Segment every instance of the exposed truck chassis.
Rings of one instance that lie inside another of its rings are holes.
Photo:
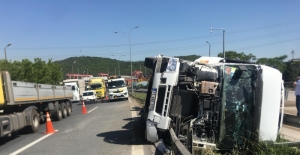
[[[284,88],[282,82],[282,74],[276,69],[266,66],[242,61],[228,60],[224,63],[222,58],[210,57],[202,57],[192,62],[159,55],[154,58],[145,58],[145,66],[153,70],[152,78],[150,79],[146,101],[145,110],[147,115],[146,128],[146,137],[148,141],[155,142],[160,139],[164,139],[164,135],[170,128],[174,129],[176,135],[191,153],[210,147],[219,150],[230,150],[239,146],[244,145],[250,142],[267,141],[275,141],[280,131],[282,122],[280,105],[284,106]]]

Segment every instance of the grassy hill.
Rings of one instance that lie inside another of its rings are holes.
[[[82,57],[71,57],[60,61],[56,61],[57,63],[61,65],[63,74],[72,73],[72,63],[73,65],[73,73],[78,73],[78,68],[81,75],[85,70],[85,74],[86,74],[88,70],[88,74],[92,74],[94,76],[98,76],[96,75],[100,72],[108,73],[108,69],[111,76],[115,74],[115,67],[116,69],[117,76],[119,71],[118,66],[118,60],[114,59],[98,57],[80,56]],[[120,74],[123,75],[130,75],[130,61],[119,61],[120,65]],[[132,70],[140,70],[140,67],[143,72],[145,72],[144,61],[133,61],[132,64]],[[195,55],[190,55],[186,56],[175,56],[181,59],[189,60],[193,61],[201,56]],[[146,74],[151,73],[150,69],[146,68]],[[77,62],[73,64],[74,60],[75,61]]]

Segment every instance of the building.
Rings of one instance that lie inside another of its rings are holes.
[[[69,73],[65,75],[65,78],[68,79],[85,79],[86,81],[90,79],[89,78],[93,77],[93,75],[87,74],[71,74]]]

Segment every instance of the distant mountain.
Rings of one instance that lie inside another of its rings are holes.
[[[80,56],[82,57],[71,57],[63,60],[57,61],[56,62],[61,65],[61,68],[64,75],[68,73],[72,73],[72,63],[73,65],[73,73],[78,74],[76,73],[83,74],[88,74],[86,73],[96,76],[101,72],[108,73],[108,71],[110,75],[115,75],[115,70],[117,75],[119,74],[118,61],[119,60],[114,59],[98,57]],[[130,75],[130,61],[119,61],[120,67],[120,74],[123,75]],[[144,67],[144,61],[133,61],[132,64],[132,70],[139,70],[141,69],[144,74],[146,69],[146,74],[148,74],[151,72],[150,69]],[[196,59],[200,57],[201,56],[195,55],[190,55],[186,56],[174,56],[181,59],[193,61]]]

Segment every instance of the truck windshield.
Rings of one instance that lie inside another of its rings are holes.
[[[252,65],[244,66],[242,71],[239,66],[228,65],[224,67],[224,82],[222,90],[222,99],[220,117],[220,128],[219,141],[218,148],[233,148],[237,145],[243,145],[247,139],[249,139],[252,133],[251,132],[253,121],[253,113],[255,101],[255,92],[257,73],[256,66]]]
[[[83,96],[91,96],[95,94],[92,92],[85,92],[84,91]]]
[[[102,88],[102,84],[94,84],[90,85],[91,90],[94,90]]]
[[[124,81],[122,80],[118,81],[112,81],[108,83],[108,88],[118,88],[125,87],[126,86]]]

